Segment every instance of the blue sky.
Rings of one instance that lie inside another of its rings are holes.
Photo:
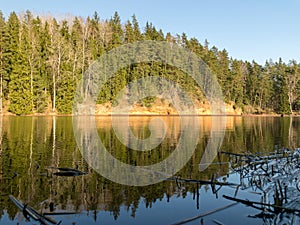
[[[69,14],[81,16],[92,16],[96,10],[99,14],[101,19],[109,19],[116,10],[119,13],[123,23],[135,13],[142,29],[147,21],[152,22],[157,28],[161,28],[165,33],[170,32],[174,34],[185,32],[189,38],[196,37],[202,44],[206,38],[212,47],[214,45],[220,50],[225,48],[233,58],[241,59],[250,61],[254,60],[262,64],[267,60],[271,58],[276,62],[280,56],[287,63],[290,59],[294,59],[300,62],[300,1],[296,0],[208,0],[204,1],[200,0],[174,0],[170,1],[166,0],[153,0],[149,1],[137,0],[112,0],[108,1],[100,0],[61,0],[43,1],[15,0],[0,0],[0,9],[4,14],[6,18],[11,11],[22,12],[28,9],[36,14],[52,14],[61,17],[62,15]]]

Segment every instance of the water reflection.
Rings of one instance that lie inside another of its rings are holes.
[[[0,204],[1,224],[18,223],[26,223],[20,212],[9,199],[8,195],[13,195],[36,209],[46,212],[54,211],[59,212],[82,212],[78,215],[58,217],[57,222],[61,219],[66,223],[77,222],[77,224],[92,222],[106,224],[116,223],[123,224],[151,224],[155,222],[159,224],[169,224],[200,212],[214,208],[219,204],[223,203],[218,194],[211,191],[212,187],[208,185],[192,184],[179,184],[173,181],[166,181],[153,185],[142,187],[125,186],[111,182],[93,171],[83,158],[76,144],[73,132],[71,117],[0,117],[0,166]],[[294,148],[300,146],[300,118],[280,117],[227,117],[225,135],[221,150],[235,153],[250,152],[267,152],[284,147]],[[128,149],[121,143],[113,132],[110,117],[96,117],[96,123],[97,133],[112,155],[121,161],[133,165],[150,165],[163,160],[173,152],[179,140],[181,123],[179,117],[161,117],[167,128],[163,142],[155,150],[142,152]],[[176,174],[182,178],[187,179],[209,180],[227,174],[228,170],[227,157],[221,154],[216,154],[213,163],[203,171],[199,171],[199,166],[209,139],[212,126],[211,117],[199,117],[200,131],[196,150],[187,165]],[[148,125],[151,117],[131,117],[129,122],[133,133],[136,137],[146,138],[150,136]],[[53,176],[49,171],[49,166],[75,168],[88,174],[83,176],[67,177]],[[229,188],[222,190],[227,191],[233,191]]]
[[[109,140],[105,139],[107,133],[97,132],[95,126],[95,122],[93,117],[80,116],[73,118],[74,126],[74,133],[78,144],[84,157],[90,166],[106,178],[117,183],[133,186],[144,186],[160,182],[173,175],[181,169],[189,160],[193,154],[198,142],[199,132],[199,122],[197,117],[176,117],[180,122],[180,129],[177,135],[179,137],[176,143],[176,147],[171,151],[168,139],[162,140],[163,137],[170,137],[175,132],[169,125],[168,134],[166,131],[169,124],[161,125],[165,124],[162,119],[157,118],[149,121],[146,127],[150,130],[150,136],[142,139],[136,137],[128,126],[129,122],[127,117],[112,117],[113,124],[113,128],[110,132]],[[130,160],[134,160],[133,164],[122,161],[127,159],[131,154]],[[114,156],[108,151],[113,150]],[[163,129],[161,137],[161,129]],[[136,153],[131,152],[136,151]]]

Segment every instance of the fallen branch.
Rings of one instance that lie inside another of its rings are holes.
[[[223,196],[224,198],[229,200],[234,201],[238,203],[241,203],[246,205],[249,206],[256,208],[255,204],[256,205],[258,205],[271,207],[275,209],[282,210],[284,210],[288,212],[300,212],[300,209],[287,208],[283,206],[277,206],[279,205],[265,203],[253,201],[241,199],[228,196],[224,195]]]
[[[43,213],[43,215],[68,215],[81,214],[78,212],[51,212],[47,213]]]
[[[225,224],[215,219],[212,220],[212,221],[217,224],[219,225],[223,225]]]
[[[10,195],[9,196],[10,200],[25,214],[29,216],[33,219],[37,221],[39,221],[44,225],[48,225],[50,221],[51,224],[57,224],[57,222],[51,218],[49,217],[47,217],[39,213],[35,210],[29,206],[25,204],[21,201],[15,198],[14,196]],[[58,224],[60,224],[59,222]]]
[[[238,184],[226,182],[221,182],[212,180],[210,181],[204,180],[188,179],[182,179],[174,177],[172,177],[165,180],[175,180],[177,182],[192,183],[196,183],[204,185],[213,185],[230,186],[238,186]]]
[[[191,218],[186,219],[182,221],[171,224],[172,225],[179,225],[184,224],[197,219],[201,218],[214,213],[218,212],[233,206],[239,204],[237,203],[233,203],[228,205],[212,210],[207,212],[193,217]]]

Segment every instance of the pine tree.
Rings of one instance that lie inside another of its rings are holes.
[[[274,85],[274,94],[273,99],[275,102],[274,110],[278,113],[283,114],[289,114],[291,113],[288,96],[288,86],[286,78],[286,65],[283,63],[281,58],[280,58],[278,63],[275,64]]]
[[[35,18],[34,19],[30,11],[27,11],[24,16],[22,23],[23,25],[23,29],[26,34],[24,40],[26,44],[25,55],[26,60],[29,64],[30,70],[30,91],[32,96],[32,100],[31,104],[33,108],[31,112],[37,112],[42,113],[45,111],[48,104],[47,101],[47,97],[48,95],[46,91],[46,81],[47,83],[46,74],[47,72],[45,66],[46,57],[46,53],[45,38],[47,38],[42,35],[46,35],[43,31],[43,26],[41,21],[39,17]]]
[[[108,50],[110,50],[116,47],[121,45],[123,42],[123,31],[121,23],[120,17],[116,11],[114,15],[111,19],[110,18],[109,24],[112,31],[112,34],[111,39],[108,45]]]
[[[138,41],[142,40],[142,36],[139,26],[138,22],[135,15],[132,16],[132,21],[131,23],[133,27],[133,31],[134,35],[133,34],[134,38],[134,41]]]
[[[230,62],[228,54],[228,53],[225,49],[223,50],[218,52],[218,58],[220,69],[218,73],[217,72],[218,81],[222,89],[222,91],[225,96],[224,96],[227,101],[232,99],[231,98],[228,92],[232,86],[232,83],[228,80],[230,76]]]
[[[245,72],[246,68],[243,62],[241,61],[236,60],[232,60],[231,65],[231,87],[229,90],[231,99],[237,106],[241,107],[243,103],[243,99],[244,87],[245,86],[244,82]]]
[[[2,64],[4,69],[3,70],[3,91],[4,97],[8,97],[9,92],[9,88],[8,88],[10,80],[10,76],[12,72],[12,66],[16,63],[18,54],[19,37],[19,33],[20,23],[18,18],[15,12],[12,12],[9,17],[8,20],[5,25],[4,29],[2,47],[2,55],[3,59]]]
[[[89,48],[91,52],[92,56],[92,60],[97,60],[101,55],[105,53],[106,37],[106,24],[101,24],[100,18],[97,12],[95,12],[93,17],[90,21],[90,23],[86,23],[86,27],[85,30],[90,30],[90,33],[87,35],[91,38],[85,37],[85,38],[90,41],[89,44]]]
[[[246,93],[248,97],[248,101],[250,101],[246,103],[252,106],[257,108],[258,104],[258,100],[259,85],[259,77],[260,77],[263,70],[262,66],[253,61],[251,65],[251,63],[247,63],[247,67],[248,75],[246,78]]]
[[[258,95],[259,101],[258,99],[258,104],[261,109],[265,111],[267,110],[268,111],[272,108],[272,104],[271,98],[273,94],[273,80],[272,80],[270,64],[267,61],[266,63],[260,77],[259,78],[259,86]]]
[[[56,84],[56,108],[60,114],[61,113],[67,114],[72,112],[72,103],[75,91],[76,85],[76,77],[73,73],[73,66],[74,66],[72,62],[74,53],[72,50],[72,48],[70,40],[71,36],[69,30],[70,30],[67,21],[63,21],[60,27],[59,31],[60,35],[58,35],[59,46],[57,50],[57,57],[59,69],[57,71],[57,79],[55,80]]]
[[[34,91],[34,102],[37,112],[45,112],[48,108],[50,104],[50,85],[49,78],[48,74],[50,74],[50,69],[47,64],[47,62],[49,58],[50,53],[49,48],[51,42],[50,39],[49,30],[49,26],[47,22],[44,25],[38,17],[34,22],[35,24],[35,31],[37,35],[39,41],[39,45],[38,70],[37,75],[35,79],[35,87],[36,87]]]
[[[26,24],[20,25],[19,19],[13,16],[12,20],[13,24],[11,26],[17,25],[19,33],[19,39],[17,42],[17,49],[16,54],[13,59],[12,69],[10,74],[9,93],[10,101],[9,110],[13,113],[18,115],[25,114],[29,114],[33,112],[32,98],[30,72],[30,66],[26,56],[27,52],[30,47],[30,43],[27,41],[29,40],[28,36],[28,32]],[[11,21],[9,19],[8,23]]]
[[[125,38],[124,39],[125,43],[131,43],[135,41],[134,31],[132,25],[130,21],[127,21],[126,25],[125,23],[125,36],[124,34]]]

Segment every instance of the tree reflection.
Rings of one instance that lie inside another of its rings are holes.
[[[135,217],[138,206],[143,203],[149,209],[156,202],[165,198],[169,200],[175,195],[184,198],[189,192],[194,194],[195,202],[195,207],[199,208],[199,191],[201,185],[192,183],[179,186],[173,181],[166,181],[153,185],[142,187],[127,186],[114,183],[104,178],[92,170],[86,163],[77,147],[74,137],[71,117],[0,117],[0,161],[1,165],[0,172],[0,215],[7,211],[10,219],[14,218],[18,211],[9,200],[8,195],[11,194],[28,203],[33,207],[45,211],[55,210],[59,211],[63,210],[86,211],[102,210],[111,212],[116,220],[120,214],[120,208],[125,207],[132,217]],[[227,117],[226,131],[221,150],[236,153],[247,152],[268,152],[281,147],[295,147],[300,145],[299,135],[300,129],[300,118],[280,117]],[[159,162],[169,156],[175,148],[180,135],[180,120],[176,117],[166,117],[162,118],[168,129],[164,140],[159,146],[148,152],[140,152],[128,149],[121,143],[113,132],[110,117],[96,117],[96,125],[99,136],[112,155],[123,162],[133,165],[147,165]],[[189,179],[210,180],[214,177],[219,177],[228,173],[228,165],[224,163],[228,159],[222,154],[217,154],[212,164],[203,171],[199,172],[199,165],[209,137],[211,128],[211,117],[199,117],[200,123],[200,135],[196,150],[189,163],[176,174],[178,177]],[[146,138],[148,134],[149,117],[132,117],[130,124],[133,133],[139,137]],[[60,177],[52,176],[47,170],[48,166],[76,168],[89,174],[76,177]],[[208,184],[207,188],[211,188]]]

